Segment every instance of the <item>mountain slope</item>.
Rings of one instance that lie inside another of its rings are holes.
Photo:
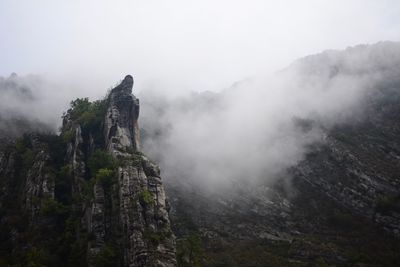
[[[348,98],[352,97],[351,87],[357,80],[368,81],[358,92],[357,104],[350,109],[343,105],[333,121],[330,113],[311,113],[307,116],[293,118],[292,123],[297,131],[306,135],[316,130],[320,133],[321,138],[305,147],[305,155],[291,167],[284,169],[271,180],[266,178],[255,182],[250,175],[246,179],[233,181],[225,191],[207,191],[196,190],[189,178],[181,185],[166,183],[171,196],[173,226],[178,238],[178,255],[185,255],[188,240],[197,240],[196,259],[205,266],[396,266],[400,255],[399,231],[400,221],[399,153],[400,101],[400,45],[395,43],[381,43],[373,46],[360,46],[341,51],[330,51],[300,60],[279,74],[304,86],[298,90],[307,90],[316,84],[320,90],[328,92],[337,88],[331,85],[342,81],[352,81],[341,85],[348,86]],[[184,266],[192,261],[184,257],[179,258]],[[236,161],[226,164],[226,168],[235,168]],[[341,106],[327,101],[326,105],[336,108]],[[237,151],[240,156],[247,151]],[[184,181],[184,177],[176,180]],[[340,89],[346,92],[345,87]]]

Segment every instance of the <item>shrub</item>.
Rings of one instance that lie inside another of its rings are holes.
[[[140,203],[144,206],[150,206],[154,204],[154,197],[152,193],[146,189],[139,193],[139,199]]]
[[[75,134],[75,133],[74,129],[70,129],[63,131],[62,135],[61,135],[63,140],[65,143],[69,143],[69,142],[73,141]]]
[[[99,253],[96,254],[92,260],[93,266],[100,267],[111,267],[116,266],[116,262],[118,261],[118,255],[116,247],[108,244],[101,249]]]
[[[52,163],[57,167],[61,167],[64,163],[65,156],[66,152],[66,146],[64,141],[63,143],[63,138],[59,136],[52,134],[39,134],[37,135],[40,141],[41,142],[46,144],[49,152]]]
[[[169,230],[165,229],[161,229],[157,231],[154,230],[150,228],[147,228],[144,233],[144,238],[148,240],[155,246],[157,246],[159,243],[167,238],[169,238],[172,236],[172,232]]]
[[[70,107],[67,111],[63,116],[64,117],[70,116],[68,117],[72,120],[77,120],[82,114],[88,110],[91,104],[88,98],[77,98],[77,99],[70,102]]]
[[[331,223],[336,227],[340,227],[338,228],[349,230],[353,229],[357,227],[357,220],[352,214],[338,210],[335,210],[331,216],[329,218],[330,223]]]
[[[54,199],[50,198],[48,198],[42,202],[41,210],[40,211],[42,215],[47,216],[60,216],[65,215],[68,211],[67,207],[61,203]]]
[[[45,267],[45,265],[43,264],[45,256],[45,254],[42,250],[35,247],[32,247],[27,253],[27,263],[28,267]]]
[[[316,267],[329,267],[332,266],[327,263],[326,262],[322,257],[320,257],[316,259],[315,264]]]
[[[99,130],[103,121],[106,112],[107,102],[106,100],[102,100],[90,102],[88,98],[78,98],[75,100],[70,102],[70,107],[65,114],[64,112],[63,119],[68,118],[73,121],[81,125],[83,133],[84,134],[92,133],[95,143],[100,143],[103,141],[102,132]],[[68,129],[63,136],[64,141],[70,141],[72,136]]]
[[[22,153],[27,149],[31,149],[32,147],[30,139],[28,135],[26,134],[25,133],[22,137],[16,140],[15,146],[17,150],[17,152]]]
[[[56,172],[55,183],[55,196],[58,200],[64,204],[69,204],[71,201],[71,169],[69,165],[64,165]]]
[[[77,240],[71,244],[71,248],[68,260],[68,266],[80,267],[84,267],[88,266],[86,260],[87,248],[87,244],[86,240],[82,238],[83,239]]]
[[[113,170],[105,168],[101,168],[103,169],[99,169],[96,174],[96,181],[101,184],[104,188],[109,188],[113,184],[113,180],[114,174]]]
[[[400,198],[398,197],[388,196],[384,196],[380,198],[379,198],[376,203],[375,211],[382,214],[387,215],[394,211],[400,211]]]
[[[201,260],[203,253],[202,241],[200,235],[197,233],[192,233],[184,239],[179,242],[177,246],[177,259],[180,266],[201,266]]]
[[[90,157],[88,161],[88,166],[92,174],[96,174],[99,169],[114,169],[115,165],[115,162],[112,156],[107,152],[103,150],[96,150]]]
[[[29,136],[25,134],[20,138],[16,140],[15,145],[16,150],[18,154],[20,160],[19,164],[21,164],[19,167],[25,170],[27,170],[33,164],[35,155],[34,154],[32,150],[32,145]]]
[[[32,150],[30,149],[26,149],[24,153],[21,155],[23,166],[23,167],[27,169],[31,167],[33,165],[35,156]]]

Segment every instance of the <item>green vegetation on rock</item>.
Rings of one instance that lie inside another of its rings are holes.
[[[400,198],[398,195],[397,197],[391,196],[385,196],[378,199],[376,204],[375,211],[384,215],[387,215],[393,212],[400,212]]]
[[[107,244],[93,257],[92,262],[93,266],[100,267],[112,267],[116,266],[119,259],[118,248],[113,245]]]
[[[104,168],[97,170],[97,172],[95,178],[96,178],[96,182],[100,183],[103,187],[104,188],[108,188],[115,182],[113,181],[114,175],[114,171],[110,169]]]
[[[107,151],[98,149],[99,150],[95,150],[88,160],[88,165],[90,172],[94,175],[101,169],[114,169],[116,165],[115,161],[113,158]]]
[[[177,245],[177,258],[179,266],[183,267],[196,266],[202,266],[201,262],[204,255],[203,246],[200,234],[195,232],[183,238],[185,239],[178,240]]]
[[[78,98],[75,100],[70,102],[70,108],[62,116],[64,120],[67,119],[71,121],[75,124],[81,126],[83,135],[87,136],[90,133],[93,138],[95,143],[99,144],[103,144],[103,138],[102,131],[99,131],[103,122],[106,111],[107,105],[107,99],[90,102],[88,98]],[[74,136],[74,130],[70,128],[68,129],[64,129],[62,134],[64,141],[71,141]]]
[[[153,193],[152,193],[146,189],[145,189],[139,193],[139,200],[142,205],[146,206],[150,206],[154,204],[154,202],[155,202]]]
[[[50,198],[48,198],[42,202],[42,206],[40,211],[42,215],[47,216],[60,216],[65,215],[68,211],[67,207],[61,203],[54,199]]]

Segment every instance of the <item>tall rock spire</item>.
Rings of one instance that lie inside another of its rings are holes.
[[[159,168],[139,151],[139,130],[138,126],[139,106],[139,100],[132,94],[133,78],[129,74],[123,81],[110,92],[105,120],[105,139],[107,150],[120,162],[117,171],[117,188],[119,208],[119,221],[125,245],[123,249],[124,259],[124,266],[130,266],[169,267],[176,266],[175,245],[175,238],[171,230],[167,208],[168,206],[164,188],[161,181]]]
[[[139,151],[139,139],[140,141],[138,124],[139,108],[139,100],[132,93],[132,89],[134,82],[131,75],[127,75],[120,84],[111,91],[108,99],[109,103],[105,120],[105,139],[107,148],[110,152],[117,153],[122,153],[128,149],[135,151]]]

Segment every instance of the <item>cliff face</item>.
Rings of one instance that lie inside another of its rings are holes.
[[[159,168],[147,158],[141,154],[136,154],[139,150],[139,129],[137,121],[139,114],[139,101],[131,93],[133,82],[132,76],[127,76],[120,85],[113,89],[109,97],[110,102],[106,112],[105,125],[105,139],[107,150],[121,163],[117,170],[120,223],[127,246],[124,250],[124,261],[130,266],[171,266],[175,265],[174,239],[170,227],[167,209],[166,195],[161,181]]]
[[[71,103],[71,108],[64,116],[61,136],[42,135],[36,134],[26,135],[15,143],[5,144],[0,153],[0,178],[2,190],[0,195],[1,221],[1,246],[0,263],[22,266],[176,266],[175,253],[175,238],[170,228],[167,200],[160,176],[160,169],[139,151],[139,132],[138,128],[139,100],[132,95],[133,78],[127,75],[120,85],[114,88],[106,99],[92,103],[85,99],[77,99]]]
[[[127,148],[131,148],[136,151],[139,150],[139,130],[137,121],[139,114],[139,101],[136,97],[132,95],[133,79],[129,74],[122,82],[122,83],[112,90],[109,97],[110,104],[107,110],[105,121],[105,130],[106,146],[108,150],[116,155],[121,152],[124,152]]]

